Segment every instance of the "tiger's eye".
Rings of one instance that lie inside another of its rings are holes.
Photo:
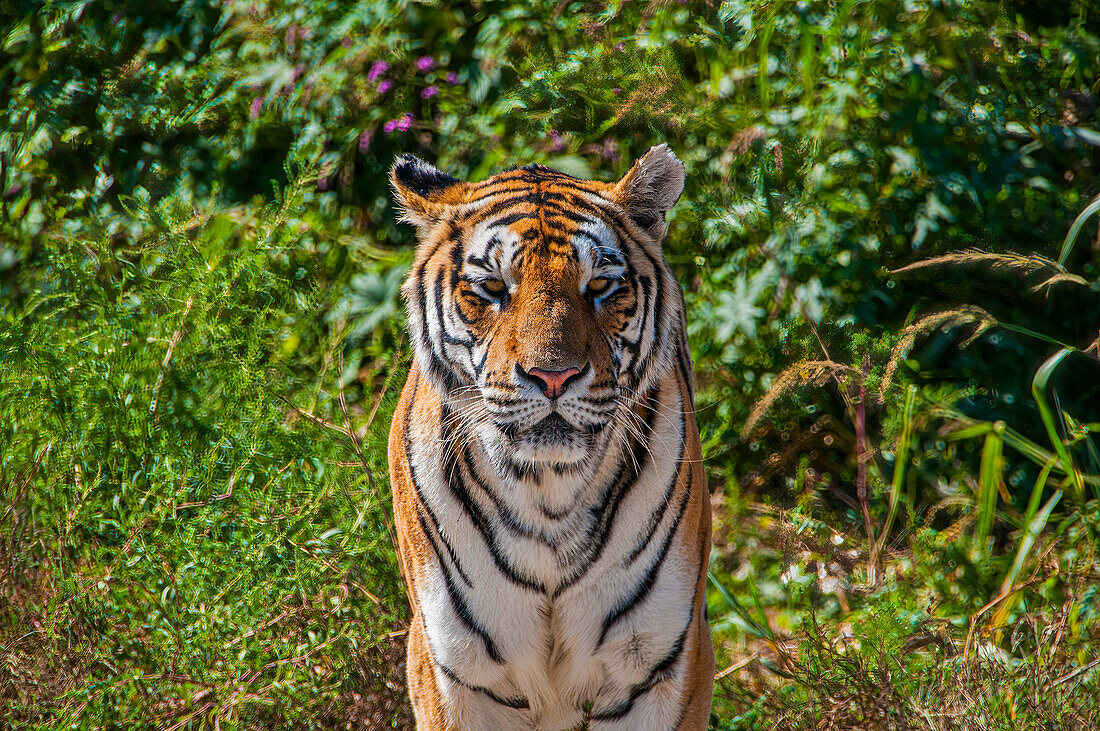
[[[604,277],[597,277],[590,280],[588,284],[587,291],[590,294],[600,294],[608,289],[611,283],[609,279]]]
[[[482,287],[488,292],[493,295],[500,295],[505,291],[506,287],[504,282],[498,279],[488,279],[482,282]]]

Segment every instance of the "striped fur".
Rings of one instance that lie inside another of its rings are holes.
[[[713,652],[705,612],[706,565],[710,547],[710,513],[692,404],[693,383],[680,288],[660,250],[665,214],[681,194],[683,165],[663,145],[652,149],[616,184],[582,181],[536,164],[504,172],[480,183],[461,182],[410,156],[398,160],[391,177],[405,219],[418,227],[420,245],[404,291],[415,358],[391,428],[389,455],[401,560],[413,612],[408,649],[408,682],[419,730],[588,729],[593,731],[706,728],[712,698]],[[572,374],[556,392],[537,373]]]

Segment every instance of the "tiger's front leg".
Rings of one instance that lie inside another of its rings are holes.
[[[495,702],[478,692],[464,687],[447,677],[431,659],[421,617],[415,616],[410,626],[407,655],[407,680],[418,731],[494,731],[506,729],[534,729],[530,714]]]

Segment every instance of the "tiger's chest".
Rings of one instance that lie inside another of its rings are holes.
[[[433,553],[415,588],[429,646],[449,690],[483,706],[474,715],[513,713],[539,728],[568,728],[584,719],[585,708],[611,713],[629,710],[634,695],[647,688],[677,657],[692,617],[692,598],[697,568],[680,548],[679,523],[690,495],[682,471],[683,433],[669,417],[663,432],[654,435],[664,451],[652,450],[630,462],[612,461],[584,479],[580,498],[568,509],[547,510],[545,498],[554,485],[500,481],[475,451],[439,449],[428,428],[408,441],[412,477],[422,509],[418,517]]]

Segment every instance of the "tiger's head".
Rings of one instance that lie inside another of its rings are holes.
[[[509,170],[478,183],[461,182],[411,155],[398,158],[390,178],[405,221],[416,225],[420,244],[404,289],[417,365],[440,393],[449,416],[444,423],[477,434],[492,459],[527,468],[551,467],[560,472],[593,463],[606,451],[612,432],[629,429],[627,414],[676,362],[677,334],[682,326],[682,295],[659,247],[665,232],[665,215],[682,193],[685,167],[664,144],[651,149],[616,183],[580,180],[538,164]]]

